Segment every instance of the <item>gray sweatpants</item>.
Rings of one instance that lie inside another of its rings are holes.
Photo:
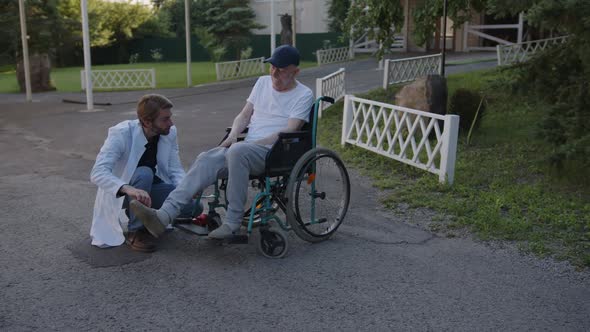
[[[183,206],[189,202],[195,194],[203,192],[208,186],[213,185],[220,178],[228,178],[227,193],[228,205],[225,222],[232,224],[240,224],[243,216],[247,195],[250,174],[257,175],[264,173],[265,157],[270,148],[258,144],[242,142],[232,144],[229,148],[218,147],[199,154],[184,178],[175,189],[169,195],[158,212],[158,217],[169,222],[179,215]]]

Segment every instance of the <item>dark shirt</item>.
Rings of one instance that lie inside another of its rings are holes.
[[[151,168],[154,174],[154,183],[158,183],[162,181],[156,176],[155,177],[157,162],[157,147],[160,136],[161,135],[157,135],[147,140],[148,141],[145,146],[146,149],[139,161],[137,167],[145,166]]]

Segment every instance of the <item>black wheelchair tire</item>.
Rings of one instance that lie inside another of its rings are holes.
[[[289,242],[287,233],[282,229],[275,225],[269,226],[271,227],[266,226],[262,228],[261,227],[260,236],[257,247],[257,251],[265,257],[267,258],[274,259],[283,258],[287,253],[289,249]],[[278,251],[274,250],[278,248]]]
[[[305,153],[296,163],[290,175],[287,187],[287,221],[295,233],[303,240],[314,243],[324,241],[333,235],[343,221],[348,209],[350,198],[350,181],[348,173],[341,159],[334,151],[323,148],[315,148]],[[302,181],[305,180],[307,169],[315,162],[324,158],[328,158],[332,160],[336,166],[342,181],[344,195],[342,204],[337,212],[337,215],[333,216],[334,220],[326,231],[320,233],[313,230],[303,217],[299,205],[299,201]]]

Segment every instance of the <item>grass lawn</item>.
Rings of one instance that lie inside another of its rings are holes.
[[[449,237],[457,236],[461,230],[470,229],[481,239],[497,239],[513,241],[524,251],[544,256],[548,255],[569,261],[579,268],[590,267],[590,171],[572,164],[558,170],[550,166],[546,158],[551,150],[550,146],[537,136],[537,127],[547,106],[513,95],[501,84],[503,73],[497,69],[448,76],[449,97],[459,86],[482,92],[487,97],[488,106],[478,130],[472,134],[471,142],[467,146],[465,134],[460,133],[454,184],[450,186],[440,184],[437,176],[353,146],[340,147],[340,138],[342,115],[342,101],[325,111],[319,127],[320,143],[337,151],[347,163],[373,178],[375,186],[389,191],[383,202],[388,208],[397,209],[402,203],[414,208],[428,208],[438,212],[438,218],[428,227]],[[378,89],[362,97],[391,103],[398,87],[393,87],[388,90]]]
[[[156,88],[181,88],[186,87],[186,63],[172,62],[162,62],[160,63],[145,63],[113,65],[95,66],[91,67],[96,70],[115,69],[139,69],[154,68],[156,72]],[[80,72],[84,67],[68,67],[66,68],[52,68],[51,77],[53,84],[57,89],[57,91],[70,92],[76,92],[81,91]],[[194,62],[191,67],[192,81],[193,85],[214,82],[216,81],[215,63],[210,62]],[[0,93],[16,93],[19,91],[14,68],[5,66],[0,69]],[[306,68],[316,66],[316,62],[301,62],[301,68]]]

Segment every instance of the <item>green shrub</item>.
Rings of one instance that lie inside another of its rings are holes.
[[[549,105],[548,111],[541,115],[543,119],[537,134],[553,145],[554,149],[549,158],[553,164],[560,166],[567,162],[574,162],[587,167],[590,167],[590,149],[588,145],[590,138],[590,87],[588,81],[588,73],[590,73],[590,41],[572,35],[567,42],[538,54],[522,66],[524,70],[520,71],[519,83],[523,86],[525,91],[529,91],[528,97],[543,101]]]
[[[479,93],[468,89],[460,88],[453,93],[450,99],[448,114],[455,114],[460,116],[460,120],[459,125],[461,134],[467,134],[475,118],[479,107],[478,119],[475,123],[474,130],[478,127],[485,108],[485,103],[482,103],[482,98]]]

